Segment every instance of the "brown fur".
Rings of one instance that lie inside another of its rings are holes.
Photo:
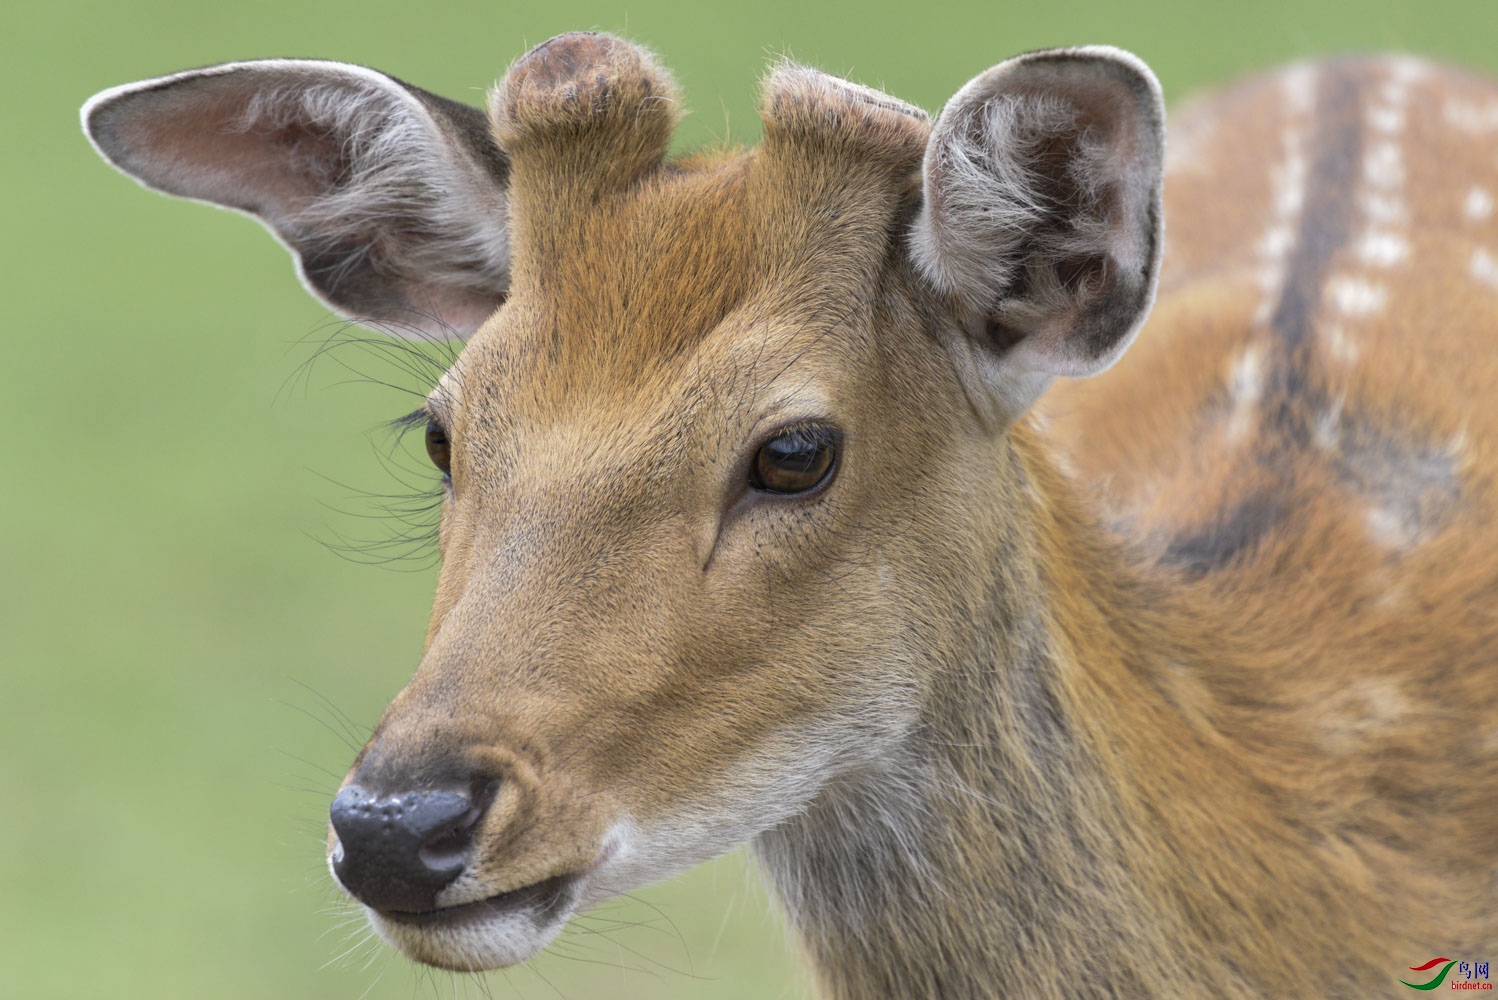
[[[478,836],[477,897],[616,863],[602,846],[623,821],[635,866],[596,894],[625,890],[752,839],[827,996],[1368,996],[1431,955],[1487,959],[1498,947],[1497,540],[1491,470],[1498,468],[1497,368],[1488,347],[1498,295],[1466,274],[1475,247],[1498,247],[1498,224],[1465,220],[1460,196],[1492,178],[1493,142],[1458,135],[1441,118],[1442,99],[1494,100],[1493,85],[1433,68],[1410,85],[1404,138],[1406,261],[1374,274],[1387,299],[1379,314],[1331,318],[1324,287],[1351,272],[1365,112],[1393,64],[1371,60],[1323,65],[1305,131],[1305,203],[1273,311],[1259,320],[1254,250],[1273,196],[1268,167],[1287,113],[1275,79],[1248,82],[1185,112],[1197,159],[1169,175],[1167,263],[1153,317],[1128,358],[1099,380],[1055,386],[1031,415],[998,429],[950,350],[960,314],[911,265],[906,247],[929,123],[914,110],[789,67],[770,78],[761,147],[665,162],[675,90],[649,57],[613,39],[566,35],[516,64],[490,104],[510,167],[511,276],[508,301],[469,343],[430,403],[452,438],[453,480],[442,527],[443,565],[421,668],[388,711],[350,775],[412,786],[461,768],[503,778]],[[774,427],[805,418],[833,419],[846,435],[835,482],[808,498],[759,498],[744,488],[746,462]],[[435,937],[398,938],[415,959],[463,968],[471,959]],[[1358,341],[1355,361],[1326,353],[1333,322]]]

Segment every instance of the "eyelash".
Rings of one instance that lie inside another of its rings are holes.
[[[418,443],[415,447],[409,438],[412,430],[424,431],[431,416],[424,407],[374,428],[375,451],[382,465],[402,489],[387,493],[349,488],[356,501],[347,508],[332,508],[338,513],[367,522],[380,522],[389,531],[356,535],[336,531],[322,544],[341,557],[363,564],[392,565],[413,571],[427,570],[439,562],[438,537],[442,507],[447,491],[446,477],[439,477]]]

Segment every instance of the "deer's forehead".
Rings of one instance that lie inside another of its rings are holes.
[[[559,311],[625,309],[641,321],[672,321],[676,316],[718,312],[767,279],[793,285],[831,267],[868,271],[884,257],[890,228],[901,205],[913,198],[915,172],[906,177],[848,169],[835,158],[762,149],[746,153],[694,158],[663,167],[658,173],[620,191],[587,193],[585,206],[559,204],[554,192],[515,192],[510,209],[521,233],[515,248],[513,296],[530,297]]]
[[[544,335],[557,341],[555,352],[584,364],[597,361],[600,351],[613,358],[632,351],[643,360],[674,351],[711,330],[757,280],[762,262],[753,249],[751,207],[745,191],[746,164],[741,161],[658,175],[635,187],[590,199],[586,211],[566,210],[546,199],[518,199],[511,209],[530,237],[516,248],[510,299],[523,309],[511,310],[511,327],[524,323],[549,328]],[[538,330],[511,330],[511,336],[537,335]]]
[[[618,408],[620,415],[707,407],[706,398],[737,408],[774,393],[771,385],[794,356],[800,373],[855,361],[853,345],[871,336],[873,305],[899,226],[899,190],[803,165],[791,170],[754,153],[671,167],[637,188],[603,199],[579,224],[562,225],[520,250],[509,301],[474,338],[440,393],[467,408],[551,418],[583,406]],[[539,216],[546,207],[521,203],[512,210]]]

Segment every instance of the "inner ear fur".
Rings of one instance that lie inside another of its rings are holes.
[[[933,129],[923,160],[923,206],[912,233],[912,254],[921,273],[942,294],[952,297],[974,337],[1003,374],[1082,376],[1102,371],[1124,351],[1148,313],[1157,280],[1162,240],[1163,104],[1157,80],[1141,60],[1116,48],[1090,47],[1030,53],[1002,63],[969,82],[944,108]]]
[[[509,285],[506,188],[509,161],[490,136],[485,114],[364,67],[314,60],[265,60],[219,65],[115,88],[93,97],[83,109],[83,127],[102,157],[149,188],[247,213],[266,225],[294,254],[303,283],[316,297],[345,316],[395,333],[423,338],[465,336],[477,329],[503,300]]]

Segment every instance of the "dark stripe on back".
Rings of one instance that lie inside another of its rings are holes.
[[[1178,567],[1191,578],[1199,578],[1228,567],[1241,557],[1252,554],[1264,538],[1282,523],[1287,512],[1284,500],[1268,493],[1253,495],[1232,510],[1219,515],[1216,521],[1192,533],[1177,535],[1168,542],[1163,555],[1165,561]]]
[[[1315,106],[1309,127],[1310,147],[1303,206],[1294,243],[1286,261],[1282,292],[1269,321],[1275,336],[1267,352],[1260,449],[1251,460],[1258,468],[1258,489],[1240,502],[1217,511],[1207,524],[1175,535],[1167,541],[1162,558],[1192,578],[1201,578],[1253,557],[1267,539],[1295,514],[1295,470],[1303,452],[1313,444],[1312,420],[1328,406],[1328,392],[1315,370],[1314,325],[1334,257],[1348,244],[1357,215],[1356,197],[1361,178],[1364,138],[1363,89],[1373,62],[1349,59],[1329,64],[1319,76]]]
[[[1286,265],[1283,289],[1270,323],[1290,353],[1308,341],[1333,255],[1347,243],[1356,209],[1355,197],[1362,161],[1363,133],[1363,109],[1355,61],[1339,61],[1328,66],[1322,76],[1311,124],[1312,151],[1298,233]],[[1281,367],[1289,359],[1284,356],[1277,359]]]

